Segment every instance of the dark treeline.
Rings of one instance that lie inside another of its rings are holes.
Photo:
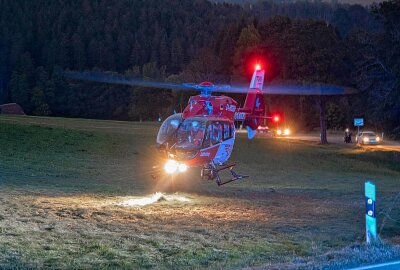
[[[361,90],[363,94],[347,97],[330,97],[326,99],[328,128],[339,129],[350,125],[353,117],[362,115],[370,126],[394,134],[400,134],[399,52],[400,36],[399,32],[400,4],[398,0],[367,8],[357,5],[344,5],[302,1],[278,4],[271,1],[259,1],[250,5],[215,4],[204,0],[141,1],[135,0],[79,0],[73,1],[51,0],[0,0],[0,102],[18,102],[28,114],[132,120],[154,120],[160,116],[164,117],[175,110],[180,111],[187,101],[188,93],[183,93],[66,80],[62,75],[63,70],[91,70],[113,72],[146,79],[197,82],[209,80],[219,83],[248,80],[251,72],[249,67],[256,59],[262,59],[267,69],[267,82],[276,79],[352,86]],[[318,97],[267,97],[270,112],[279,111],[299,129],[310,129],[318,126]],[[236,96],[239,102],[243,102],[243,96]]]
[[[346,35],[354,28],[360,28],[367,29],[370,31],[378,31],[381,26],[374,16],[370,13],[368,9],[360,5],[353,5],[339,4],[338,1],[320,1],[294,0],[290,1],[264,0],[260,1],[256,0],[214,0],[214,2],[223,3],[225,2],[241,4],[244,9],[259,18],[267,18],[279,15],[280,16],[286,16],[291,18],[302,19],[312,18],[322,20],[334,24],[335,26],[342,35]]]

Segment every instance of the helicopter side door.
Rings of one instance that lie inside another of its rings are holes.
[[[222,123],[218,121],[214,121],[213,123],[212,121],[211,141],[213,145],[215,145],[221,143],[223,140],[223,125]]]
[[[220,139],[216,136],[212,135],[218,135],[222,131],[219,125],[212,121],[207,121],[202,146],[197,156],[192,160],[188,161],[188,166],[198,166],[207,164],[214,159],[219,149],[220,143]]]
[[[234,129],[233,129],[231,124],[227,121],[219,121],[214,123],[213,124],[213,135],[215,135],[215,138],[212,138],[212,141],[217,144],[219,144],[219,148],[213,160],[216,164],[222,164],[226,162],[229,158],[232,152],[234,143]]]
[[[234,141],[235,136],[235,132],[234,125],[228,121],[209,121],[207,125],[205,132],[203,141],[202,148],[196,158],[188,163],[188,165],[193,166],[196,164],[198,165],[207,163],[211,160],[216,164],[220,165],[226,162],[229,158],[232,152]]]
[[[202,147],[203,149],[208,148],[212,145],[211,142],[211,133],[212,127],[211,123],[207,123],[207,127],[205,133],[203,143],[203,147]]]

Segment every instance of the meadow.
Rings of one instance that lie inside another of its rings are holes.
[[[0,268],[34,268],[153,269],[235,269],[248,267],[266,269],[332,269],[400,258],[400,208],[396,197],[400,191],[400,153],[360,147],[266,138],[247,139],[245,134],[238,134],[231,160],[238,164],[236,168],[239,173],[248,174],[250,178],[219,187],[214,182],[200,180],[200,169],[193,168],[183,175],[172,177],[162,173],[162,161],[155,148],[155,139],[159,125],[155,123],[140,123],[78,119],[0,116]],[[377,184],[379,244],[365,246],[364,212],[365,204],[363,187],[367,179]],[[149,202],[145,206],[134,202]]]

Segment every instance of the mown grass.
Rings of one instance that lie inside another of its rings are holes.
[[[1,162],[0,166],[2,173],[1,179],[3,184],[14,185],[19,186],[23,185],[35,187],[51,188],[55,187],[83,189],[88,185],[84,181],[91,181],[91,176],[96,174],[97,169],[91,161],[92,157],[100,154],[104,141],[103,136],[89,132],[83,132],[49,127],[29,126],[1,123],[0,128]]]
[[[387,208],[392,205],[394,196],[399,192],[400,166],[395,152],[375,151],[369,148],[352,148],[335,145],[322,146],[312,143],[258,138],[250,142],[239,133],[232,158],[238,163],[237,172],[251,175],[248,179],[218,188],[213,182],[201,182],[198,169],[193,169],[185,175],[171,179],[160,174],[160,162],[154,147],[158,124],[50,118],[8,117],[0,116],[0,268],[109,268],[206,269],[277,265],[295,268],[306,261],[313,261],[315,266],[327,259],[324,254],[338,253],[352,245],[360,245],[364,240],[364,206],[363,183],[367,178],[378,184],[378,209]],[[123,207],[115,204],[130,198],[147,195],[157,191],[178,193],[189,198],[190,202],[164,201],[142,207]],[[380,236],[388,243],[400,243],[398,223],[388,219]],[[400,219],[399,207],[394,207],[390,214],[393,219]],[[384,218],[381,214],[378,219],[378,227]],[[333,259],[340,260],[339,254]],[[389,258],[396,257],[391,252]]]
[[[393,152],[381,152],[371,151],[355,148],[349,148],[338,145],[321,146],[306,142],[295,142],[287,140],[272,143],[261,140],[250,141],[243,140],[235,149],[234,158],[243,160],[241,164],[244,171],[252,171],[253,188],[259,189],[265,187],[307,189],[305,190],[315,189],[344,192],[360,192],[366,179],[370,179],[378,184],[380,190],[392,191],[399,187],[399,181],[395,180],[399,176],[400,164],[396,158],[399,153]],[[259,156],[259,162],[255,161],[254,155]]]

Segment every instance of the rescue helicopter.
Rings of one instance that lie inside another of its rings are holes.
[[[241,121],[247,130],[248,138],[253,139],[257,133],[257,129],[264,119],[274,117],[265,115],[265,107],[264,94],[300,95],[338,95],[350,93],[353,89],[335,86],[317,86],[279,85],[269,86],[265,93],[263,89],[265,70],[256,63],[250,84],[248,88],[225,85],[215,85],[210,82],[203,82],[199,84],[192,84],[186,83],[182,84],[136,80],[122,76],[113,76],[90,72],[84,72],[66,71],[65,76],[72,79],[87,80],[91,81],[158,88],[164,88],[183,90],[199,90],[200,94],[190,97],[187,106],[182,112],[171,115],[161,124],[156,141],[158,150],[162,153],[165,158],[164,171],[169,174],[183,173],[192,167],[201,167],[201,179],[215,180],[217,185],[220,186],[249,176],[236,173],[233,169],[236,163],[227,164],[234,146],[236,133],[234,121]],[[243,107],[239,107],[237,102],[233,98],[223,95],[212,95],[213,92],[226,93],[245,93],[246,97]],[[220,171],[229,170],[231,178],[224,181],[220,175]]]
[[[247,175],[240,175],[233,170],[234,164],[226,164],[230,157],[234,146],[236,129],[233,121],[244,121],[244,125],[247,129],[249,139],[251,139],[256,135],[258,127],[265,114],[265,106],[264,97],[262,91],[265,71],[259,66],[257,66],[252,78],[243,108],[239,108],[237,102],[230,97],[224,95],[216,96],[210,95],[214,91],[222,91],[225,87],[219,87],[209,82],[203,82],[193,87],[201,91],[200,95],[190,97],[187,107],[181,113],[175,114],[166,119],[161,126],[157,136],[157,144],[159,149],[165,152],[168,159],[164,168],[169,173],[174,173],[177,171],[186,171],[188,167],[202,167],[201,174],[201,178],[209,180],[215,180],[219,186],[237,180],[248,177]],[[222,181],[219,172],[229,169],[232,176],[229,180]]]

